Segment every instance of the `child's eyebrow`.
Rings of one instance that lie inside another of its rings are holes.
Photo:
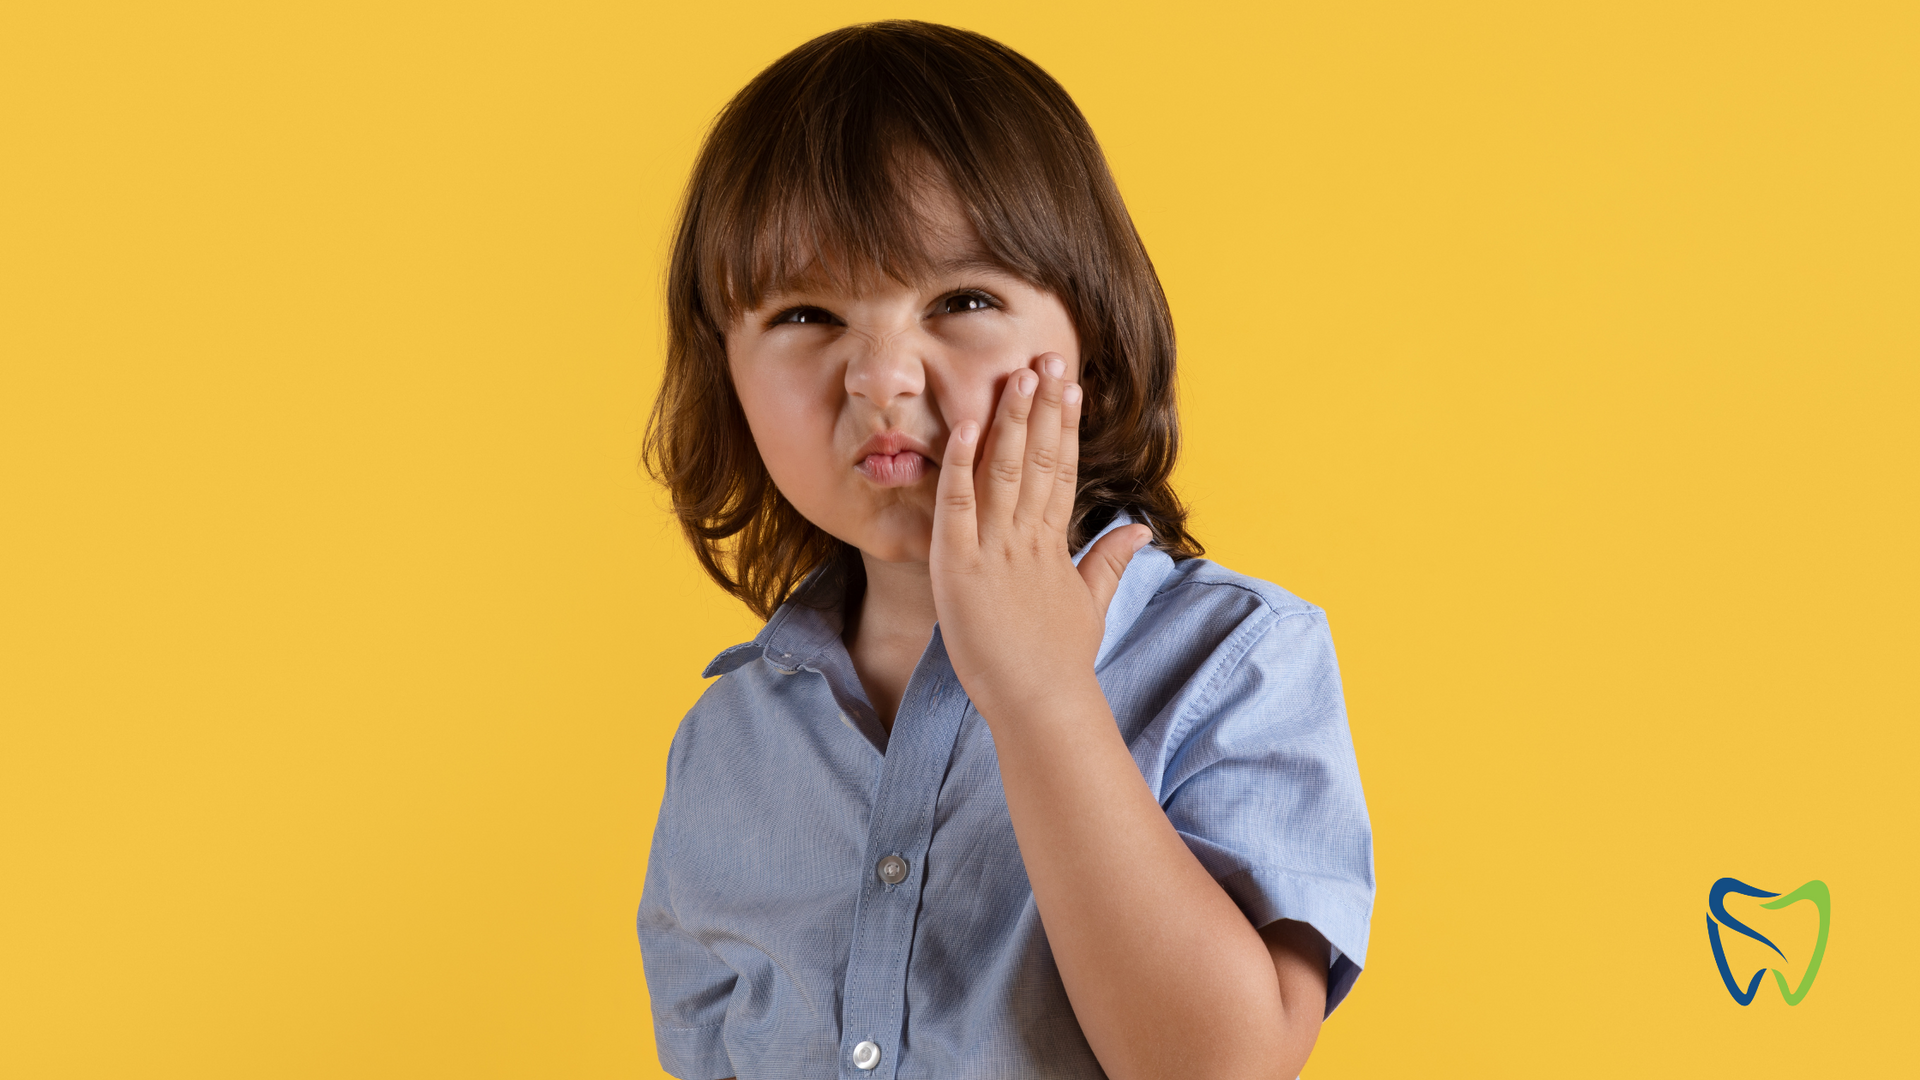
[[[767,285],[753,305],[753,310],[784,304],[813,293],[835,289],[843,284],[841,279],[817,263],[811,263],[803,269],[785,274],[783,278]],[[923,286],[938,284],[940,279],[979,273],[1019,277],[1015,272],[983,252],[970,252],[924,266],[921,272],[911,275]]]
[[[1012,273],[1006,266],[982,253],[973,253],[959,256],[943,261],[931,268],[935,275],[942,277],[965,273],[991,273],[1005,275]]]

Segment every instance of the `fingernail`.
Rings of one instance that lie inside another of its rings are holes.
[[[1080,402],[1081,396],[1081,388],[1076,384],[1069,384],[1063,392],[1063,399],[1065,404],[1069,406],[1076,405]]]
[[[971,420],[961,426],[956,432],[957,437],[961,444],[970,445],[975,441],[979,433],[979,425]]]
[[[1057,357],[1053,357],[1043,361],[1043,368],[1050,377],[1059,378],[1064,377],[1065,367],[1064,359]]]
[[[1015,378],[1015,384],[1016,392],[1023,396],[1032,396],[1039,378],[1030,371],[1022,371]]]

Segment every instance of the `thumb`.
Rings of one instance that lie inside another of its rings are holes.
[[[1114,530],[1100,540],[1081,559],[1078,569],[1103,618],[1118,586],[1122,574],[1134,554],[1152,539],[1151,529],[1143,525],[1131,525]]]

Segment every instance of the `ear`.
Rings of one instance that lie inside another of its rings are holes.
[[[1129,525],[1114,530],[1103,537],[1081,558],[1078,569],[1103,619],[1120,580],[1121,576],[1133,555],[1152,539],[1151,529],[1144,525]]]

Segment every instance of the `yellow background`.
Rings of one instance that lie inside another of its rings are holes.
[[[656,1075],[633,918],[668,739],[708,657],[755,626],[699,576],[635,462],[663,341],[659,289],[670,213],[706,120],[755,71],[812,34],[858,19],[917,14],[987,31],[1053,71],[1089,113],[1167,286],[1181,334],[1187,448],[1180,480],[1215,556],[1329,610],[1378,841],[1379,897],[1368,973],[1325,1030],[1308,1077],[1886,1076],[1910,1067],[1915,993],[1916,366],[1920,366],[1920,27],[1908,3],[1056,5],[1051,4],[9,4],[0,21],[0,1073],[10,1077],[599,1077]],[[1834,892],[1833,936],[1814,990],[1790,1010],[1769,983],[1746,1010],[1728,1000],[1702,939],[1707,885],[1727,874],[1782,892],[1817,876]]]

